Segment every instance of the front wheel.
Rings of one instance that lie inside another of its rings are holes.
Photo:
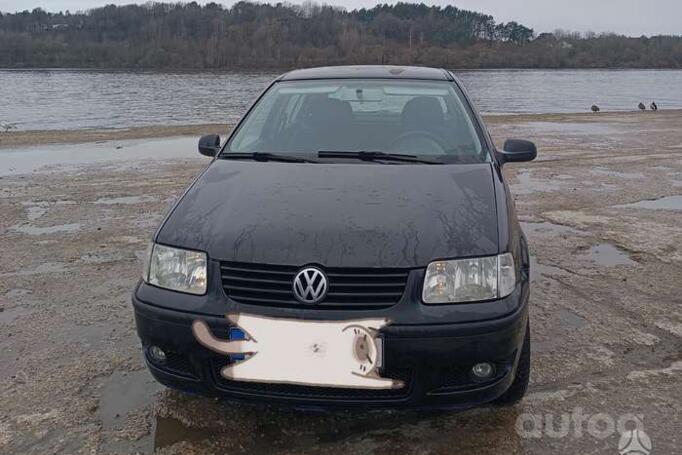
[[[530,334],[530,323],[528,320],[525,338],[523,344],[514,379],[510,387],[505,393],[496,399],[493,403],[500,406],[511,406],[521,401],[525,394],[528,388],[530,372],[531,345]]]

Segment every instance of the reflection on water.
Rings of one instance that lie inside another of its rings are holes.
[[[637,264],[627,254],[611,244],[607,243],[602,243],[591,247],[588,253],[588,257],[594,262],[599,265],[610,267],[618,265],[632,265]]]
[[[546,192],[557,191],[561,189],[561,183],[542,179],[538,179],[533,177],[530,170],[522,170],[517,173],[516,178],[518,182],[511,185],[512,194],[524,195],[539,192]]]
[[[133,204],[137,204],[149,202],[153,202],[157,200],[155,197],[149,196],[122,196],[124,197],[108,198],[100,198],[94,202],[95,204],[108,205],[124,204],[126,205]]]
[[[66,264],[59,262],[43,262],[33,268],[23,268],[17,271],[6,273],[0,273],[0,278],[14,277],[27,276],[39,274],[46,274],[59,273],[67,271]]]
[[[62,170],[69,167],[81,165],[108,162],[116,162],[135,163],[183,158],[193,158],[208,163],[208,159],[199,155],[197,151],[197,139],[193,137],[179,137],[175,138],[146,140],[133,140],[117,142],[111,142],[40,146],[14,149],[0,149],[0,176],[25,174],[30,173],[42,168],[48,167],[52,170]],[[147,202],[143,200],[137,201],[124,200],[112,201],[100,200],[99,203],[128,203]]]
[[[453,439],[466,447],[473,447],[480,440],[488,441],[493,446],[499,446],[504,440],[512,452],[521,443],[512,430],[519,411],[512,408],[483,408],[460,412],[428,411],[398,412],[372,410],[354,411],[317,412],[259,406],[244,406],[222,401],[202,398],[187,399],[174,393],[159,396],[155,408],[164,410],[155,414],[154,447],[172,453],[246,453],[251,454],[327,452],[336,454],[353,447],[352,453],[369,453],[363,448],[372,447],[371,453],[412,453],[416,447],[420,453],[449,453],[445,448],[451,448]]]
[[[17,317],[26,315],[32,313],[27,308],[23,307],[17,307],[10,309],[6,309],[0,306],[0,325],[10,325]]]
[[[63,224],[43,227],[41,226],[36,226],[29,224],[18,225],[10,227],[11,232],[12,231],[18,232],[29,235],[42,235],[60,233],[73,233],[79,231],[81,228],[81,224],[75,223],[71,223],[67,224]]]
[[[97,416],[102,425],[102,439],[101,443],[105,453],[151,453],[153,449],[153,442],[147,431],[140,427],[140,434],[131,434],[125,431],[126,424],[134,413],[146,410],[150,410],[154,401],[155,393],[163,388],[159,383],[154,380],[146,369],[132,372],[115,372],[103,381],[101,394],[97,409]]]
[[[209,429],[193,428],[188,427],[178,420],[173,418],[160,416],[157,415],[155,421],[153,449],[159,449],[183,442],[196,443],[202,440],[210,438],[215,432]]]
[[[678,195],[679,196],[669,196],[657,199],[651,200],[645,200],[628,204],[618,205],[614,207],[626,207],[650,209],[669,210],[682,210],[682,196]]]
[[[121,128],[134,126],[215,123],[235,123],[253,100],[278,74],[270,72],[183,72],[178,73],[68,70],[0,70],[0,121],[14,124],[18,130],[73,129],[108,127]],[[527,113],[588,112],[591,105],[596,103],[604,110],[636,110],[637,103],[656,101],[661,109],[682,108],[682,70],[479,70],[457,72],[479,110],[485,113]]]

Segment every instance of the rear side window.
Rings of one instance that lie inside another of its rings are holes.
[[[313,154],[319,151],[376,151],[438,157],[459,162],[479,162],[487,160],[487,155],[482,146],[470,112],[466,107],[461,92],[452,83],[441,81],[390,80],[348,80],[293,81],[276,83],[264,95],[232,137],[226,152],[279,152]]]

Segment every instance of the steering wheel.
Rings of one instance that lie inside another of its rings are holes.
[[[421,154],[445,155],[447,149],[438,137],[431,133],[426,131],[410,131],[400,135],[392,141],[388,148],[392,152],[397,152],[415,154],[415,149],[424,153]]]

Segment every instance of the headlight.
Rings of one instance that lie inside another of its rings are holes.
[[[426,304],[455,303],[489,300],[505,297],[513,291],[516,283],[514,261],[511,253],[505,253],[500,255],[487,257],[440,261],[430,263],[427,268],[423,286],[422,299]]]
[[[151,284],[163,288],[197,295],[204,294],[207,288],[207,258],[206,253],[175,248],[154,244],[150,255],[148,271],[144,280]]]

